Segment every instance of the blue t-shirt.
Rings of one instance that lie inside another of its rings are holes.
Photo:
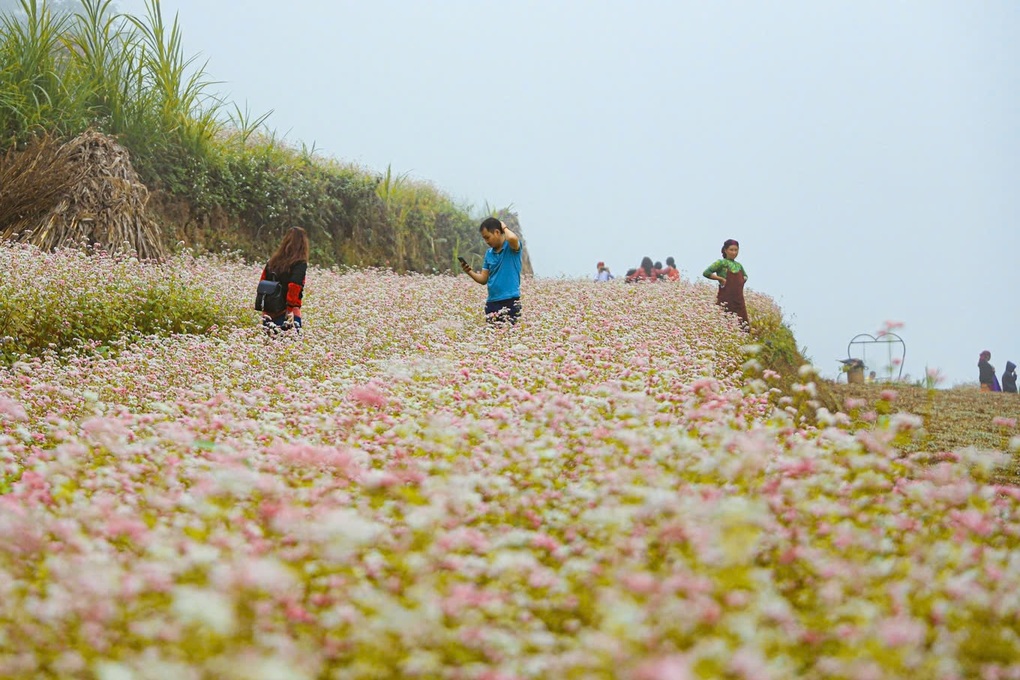
[[[490,248],[486,252],[482,269],[489,270],[487,302],[495,302],[520,297],[520,280],[522,265],[523,243],[516,252],[512,250],[508,242],[504,242],[502,248],[497,252]]]

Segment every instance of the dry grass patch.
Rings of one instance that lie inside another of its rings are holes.
[[[52,251],[63,246],[100,244],[111,251],[127,245],[143,259],[161,259],[167,254],[158,229],[146,212],[148,191],[132,167],[127,150],[110,137],[94,131],[88,131],[64,144],[49,136],[36,137],[23,151],[9,151],[0,163],[0,178],[5,188],[0,204],[0,238],[28,243]]]
[[[1010,419],[1020,424],[1020,395],[1013,394],[980,392],[977,388],[929,389],[913,385],[869,384],[862,385],[839,383],[829,385],[844,407],[847,399],[863,399],[866,403],[863,410],[913,413],[922,416],[925,422],[925,434],[915,442],[920,450],[935,452],[954,451],[971,446],[1008,451],[1011,438],[1020,434],[1016,425],[997,425],[997,419]],[[1004,481],[1020,485],[1020,467],[1016,463]],[[890,402],[883,399],[882,394],[886,389],[895,391],[896,397]]]

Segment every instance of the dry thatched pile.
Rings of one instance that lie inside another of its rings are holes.
[[[48,136],[35,137],[24,149],[10,149],[0,161],[0,238],[28,242],[48,250],[63,246],[100,244],[107,250],[130,248],[141,258],[161,259],[166,253],[159,230],[146,213],[148,190],[139,180],[131,164],[127,150],[109,137],[97,132],[89,131],[63,144]]]

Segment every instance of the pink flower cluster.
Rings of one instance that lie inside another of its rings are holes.
[[[907,414],[882,420],[871,429],[852,434],[843,414],[820,413],[814,428],[798,415],[815,393],[809,370],[794,394],[776,394],[772,376],[748,377],[747,337],[717,307],[707,285],[603,286],[581,281],[535,280],[524,284],[524,321],[514,329],[485,328],[480,289],[463,278],[312,270],[307,281],[304,335],[293,341],[266,341],[253,325],[214,337],[148,337],[109,357],[42,357],[0,370],[0,676],[135,678],[491,678],[626,677],[659,680],[698,678],[921,678],[1020,677],[1020,492],[987,483],[1006,454],[969,449],[937,462],[904,446],[920,424]],[[778,313],[772,300],[751,296],[751,314]],[[251,288],[251,272],[237,267],[234,287]]]

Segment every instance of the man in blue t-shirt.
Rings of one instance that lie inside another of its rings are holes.
[[[488,293],[485,309],[486,320],[491,323],[509,321],[512,325],[517,322],[520,312],[520,280],[522,264],[522,246],[519,238],[499,220],[490,216],[482,222],[479,228],[483,239],[489,247],[486,253],[482,270],[478,272],[473,271],[465,261],[461,261],[462,268],[475,282],[488,285]]]

